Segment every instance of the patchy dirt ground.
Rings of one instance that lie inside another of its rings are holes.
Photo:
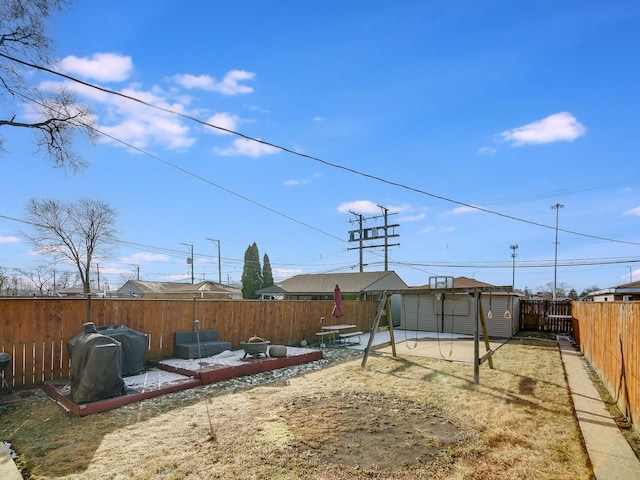
[[[499,349],[494,358],[494,369],[482,366],[479,385],[473,385],[473,366],[419,357],[396,357],[377,353],[370,355],[366,368],[360,366],[361,353],[336,352],[336,357],[290,370],[286,369],[175,393],[80,419],[68,413],[40,393],[6,409],[0,423],[0,438],[10,442],[24,464],[26,475],[33,479],[301,479],[500,479],[507,478],[588,480],[593,476],[574,416],[558,348],[552,342],[512,342]]]
[[[276,416],[295,434],[290,446],[301,452],[307,450],[313,451],[320,461],[349,467],[366,468],[378,467],[386,469],[399,465],[425,464],[455,445],[464,441],[468,434],[433,406],[420,402],[403,401],[384,394],[351,392],[344,394],[336,393],[323,397],[294,399],[279,409]]]

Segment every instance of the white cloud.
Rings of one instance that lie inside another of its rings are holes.
[[[457,215],[469,213],[478,211],[479,207],[471,206],[461,206],[455,208],[447,213],[447,214],[452,215]]]
[[[63,87],[69,89],[91,104],[96,116],[97,129],[125,143],[141,149],[157,146],[168,149],[182,149],[190,147],[196,143],[195,130],[185,119],[125,98],[70,81],[53,82],[47,81],[38,85],[41,89],[51,91]],[[122,81],[128,79],[133,69],[132,57],[109,53],[97,53],[91,56],[81,58],[69,56],[59,62],[59,68],[66,72],[86,78],[104,81]],[[156,85],[147,88],[131,83],[122,88],[113,90],[151,105],[182,114],[200,116],[205,114],[190,107],[193,97],[173,84],[169,90]],[[169,79],[189,90],[197,89],[218,92],[228,95],[251,93],[254,89],[242,83],[255,78],[255,73],[240,70],[231,70],[219,81],[207,75],[177,75]],[[246,140],[240,140],[221,152],[222,155],[246,155],[254,157],[277,152],[277,149]],[[207,122],[231,130],[236,131],[240,118],[228,112],[221,112],[210,117]],[[105,135],[100,141],[114,142]],[[207,130],[223,133],[223,131],[211,128]]]
[[[169,256],[164,254],[151,253],[145,252],[140,252],[128,257],[122,259],[123,262],[136,264],[139,263],[165,262],[169,260]]]
[[[0,244],[7,244],[18,243],[21,241],[18,237],[12,236],[0,236]]]
[[[291,179],[283,181],[282,184],[284,186],[294,186],[310,184],[311,183],[315,180],[321,177],[321,175],[317,173],[316,172],[313,176],[300,179]]]
[[[164,146],[169,149],[177,149],[190,147],[195,143],[196,139],[188,135],[189,128],[172,118],[165,116],[158,116],[150,118],[144,115],[140,115],[125,119],[112,126],[101,126],[97,128],[102,131],[115,138],[141,149],[146,148],[149,144],[153,143]]]
[[[247,156],[255,158],[266,155],[278,153],[279,149],[259,142],[243,138],[240,138],[233,141],[232,145],[225,149],[214,149],[214,153],[224,156]]]
[[[175,115],[163,112],[128,99],[94,89],[72,82],[57,83],[51,82],[44,82],[38,86],[44,90],[53,90],[62,86],[80,95],[93,101],[93,107],[97,114],[97,129],[137,148],[145,149],[152,144],[159,145],[169,149],[185,148],[194,144],[196,139],[190,135],[191,130],[182,119]],[[153,105],[180,113],[186,113],[185,105],[173,101],[167,93],[157,86],[152,87],[150,91],[141,89],[136,85],[130,85],[118,91],[123,94]],[[107,137],[100,137],[100,141],[113,142]]]
[[[317,116],[313,117],[312,121],[315,122],[323,122],[325,120],[324,117],[320,116]]]
[[[179,74],[174,76],[173,79],[177,84],[187,89],[198,89],[208,91],[213,91],[227,95],[249,94],[253,92],[253,88],[242,84],[240,82],[253,79],[256,73],[249,72],[242,70],[233,70],[228,72],[222,80],[218,81],[213,77],[206,75]]]
[[[586,134],[586,128],[581,124],[577,120],[573,115],[567,112],[561,112],[523,126],[502,132],[497,136],[502,140],[510,143],[514,146],[532,145],[550,143],[560,141],[572,141]]]
[[[374,202],[369,201],[365,200],[355,200],[357,201],[347,202],[343,203],[338,206],[338,211],[342,213],[348,213],[351,211],[362,214],[367,213],[380,213],[380,207]]]
[[[237,115],[233,115],[226,112],[222,112],[214,115],[210,117],[205,122],[228,130],[236,131],[239,122],[239,118]],[[219,134],[231,134],[225,131],[209,127],[205,127],[207,132],[211,132]]]
[[[483,146],[478,150],[478,154],[481,155],[491,155],[495,153],[496,153],[497,150],[494,148],[487,146]]]
[[[640,206],[633,208],[628,210],[624,212],[624,215],[633,215],[640,216]]]
[[[57,64],[61,71],[68,74],[77,75],[83,78],[107,82],[118,82],[126,80],[130,75],[133,68],[133,63],[131,57],[110,53],[95,53],[93,56],[80,58],[72,55],[66,57],[61,60]]]

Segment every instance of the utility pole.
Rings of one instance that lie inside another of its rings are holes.
[[[558,203],[550,207],[556,210],[556,215],[555,238],[555,249],[554,272],[554,276],[552,298],[554,302],[556,300],[557,270],[557,261],[558,239],[558,223],[559,209],[564,208],[564,205]]]
[[[384,219],[384,233],[385,231],[384,240],[384,272],[388,271],[388,237],[387,233],[388,223],[388,208],[385,207],[379,204],[376,205],[382,210]]]
[[[349,212],[355,216],[359,225],[359,229],[357,231],[359,234],[359,272],[362,273],[363,271],[363,231],[362,227],[363,221],[363,215],[354,212],[350,210]],[[350,231],[350,240],[355,239],[354,234],[356,231]],[[351,224],[354,220],[350,220]]]
[[[220,244],[220,240],[217,240],[212,238],[206,237],[206,241],[207,240],[214,242],[217,246],[218,250],[218,274],[219,279],[218,283],[222,284],[221,277],[221,261]]]
[[[375,226],[371,228],[363,228],[363,221],[381,218],[381,216],[374,216],[364,219],[362,214],[358,214],[352,211],[349,212],[356,216],[357,220],[350,220],[350,223],[357,221],[359,225],[358,230],[353,230],[349,231],[349,242],[359,241],[359,246],[360,268],[360,272],[363,273],[363,250],[366,248],[375,248],[384,247],[385,253],[384,269],[388,272],[388,250],[389,246],[396,246],[400,245],[399,243],[393,244],[388,243],[388,237],[400,237],[395,232],[395,227],[399,227],[399,224],[388,225],[388,209],[380,205],[377,206],[383,210],[384,226]],[[384,238],[384,244],[380,245],[369,245],[365,246],[363,243],[364,240],[379,240]],[[379,233],[382,229],[382,234]],[[353,247],[348,250],[353,250]]]
[[[191,264],[191,284],[194,284],[194,272],[193,251],[193,244],[181,243],[180,244],[185,246],[190,247],[190,251],[191,253],[189,258],[187,258],[187,264]]]
[[[136,278],[138,282],[140,279],[140,265],[136,264],[129,264],[132,266],[135,268],[136,268],[137,272]]]
[[[512,254],[513,262],[512,285],[512,289],[515,289],[515,260],[517,256],[516,251],[519,247],[518,244],[512,244],[514,245],[510,245],[510,249],[514,250],[513,251]]]

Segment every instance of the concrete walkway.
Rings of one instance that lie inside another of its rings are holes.
[[[608,411],[587,370],[583,358],[566,337],[558,337],[561,354],[578,421],[594,471],[594,475],[597,480],[640,480],[640,462],[624,437],[615,421]]]
[[[19,471],[14,461],[11,457],[10,453],[4,446],[0,444],[0,479],[5,480],[22,480],[22,476]]]

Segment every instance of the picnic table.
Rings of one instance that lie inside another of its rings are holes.
[[[334,345],[340,345],[356,344],[360,343],[360,336],[364,333],[361,331],[356,331],[357,325],[351,324],[339,324],[337,325],[332,325],[322,326],[322,331],[319,336],[326,336],[332,340]],[[357,342],[349,341],[349,339],[353,339],[358,336]]]

